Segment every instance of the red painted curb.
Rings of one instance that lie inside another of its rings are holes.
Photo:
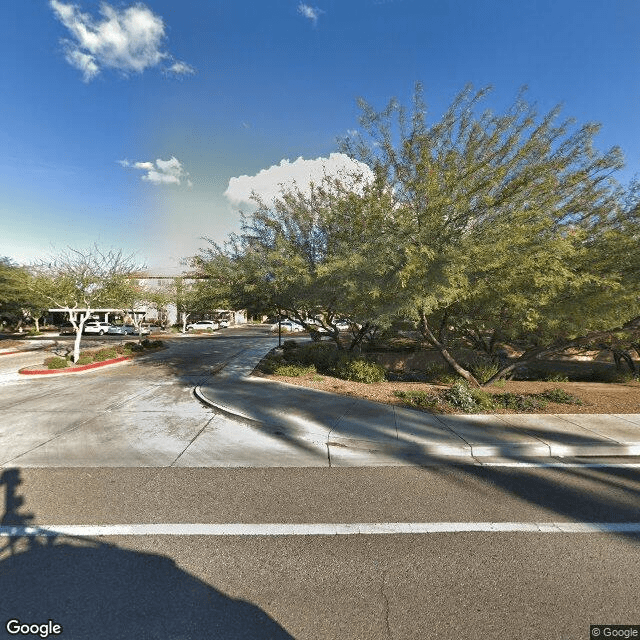
[[[72,367],[63,369],[41,370],[19,370],[19,373],[25,375],[42,375],[60,373],[71,373],[78,372],[100,367],[111,364],[121,362],[132,359],[132,356],[124,356],[118,358],[76,367]]]
[[[20,353],[24,352],[23,351],[17,350],[16,351],[0,352],[0,356],[6,355],[10,355]],[[27,352],[29,351],[24,351]]]

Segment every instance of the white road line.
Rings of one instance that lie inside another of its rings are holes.
[[[610,463],[566,462],[483,462],[480,457],[478,460],[479,465],[485,467],[499,467],[516,468],[520,467],[551,468],[562,468],[564,467],[571,468],[640,468],[640,463]]]
[[[79,536],[150,536],[154,535],[187,536],[299,536],[366,535],[428,534],[449,533],[574,533],[640,533],[640,522],[603,523],[591,522],[427,522],[385,523],[255,523],[200,524],[186,523],[91,525],[0,526],[0,537],[29,537],[38,536],[53,537],[58,535]]]

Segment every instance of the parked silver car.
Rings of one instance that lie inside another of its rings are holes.
[[[126,334],[131,335],[147,335],[151,332],[147,327],[143,326],[141,327],[140,332],[134,325],[126,324],[122,326]]]
[[[124,325],[111,325],[108,330],[108,333],[111,334],[123,335],[127,335],[127,332]]]

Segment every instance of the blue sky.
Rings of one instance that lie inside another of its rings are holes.
[[[381,108],[393,95],[408,104],[415,81],[423,82],[431,115],[436,119],[466,83],[495,87],[486,105],[499,111],[509,105],[523,84],[542,113],[563,102],[563,115],[603,124],[597,147],[621,146],[628,166],[618,177],[623,183],[640,171],[640,48],[637,32],[640,10],[637,0],[528,0],[308,0],[150,0],[146,2],[77,0],[6,0],[0,4],[1,54],[0,145],[0,254],[24,263],[69,247],[85,247],[93,243],[132,251],[155,272],[176,273],[180,260],[204,245],[201,235],[221,240],[238,225],[238,211],[249,188],[261,189],[318,167],[301,161],[326,158],[337,151],[336,138],[357,127],[357,96]]]

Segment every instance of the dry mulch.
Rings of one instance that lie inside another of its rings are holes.
[[[582,400],[583,405],[549,403],[545,408],[527,411],[527,413],[542,413],[546,414],[561,413],[606,414],[617,413],[636,414],[640,413],[640,382],[618,383],[565,382],[526,381],[506,381],[502,387],[487,387],[483,389],[493,394],[510,392],[518,394],[532,394],[555,388],[560,388]],[[324,375],[310,374],[299,377],[277,376],[254,372],[254,375],[277,381],[348,396],[357,397],[377,402],[402,406],[410,406],[394,395],[394,391],[417,391],[430,392],[448,387],[423,383],[396,382],[366,383],[351,382]],[[512,409],[491,410],[491,413],[515,413]]]

